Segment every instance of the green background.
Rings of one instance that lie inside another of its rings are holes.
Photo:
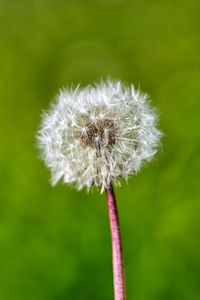
[[[165,134],[162,148],[155,161],[141,171],[137,177],[130,179],[128,184],[116,189],[123,236],[128,300],[132,299],[143,300],[195,300],[200,299],[200,221],[199,186],[200,142],[200,2],[193,0],[184,1],[174,0],[161,1],[157,0],[82,0],[58,1],[50,0],[0,0],[0,99],[1,103],[0,118],[0,284],[0,300],[62,300],[66,299],[79,300],[113,300],[112,277],[111,248],[106,198],[95,191],[89,194],[84,191],[79,192],[61,184],[52,189],[49,183],[49,172],[38,158],[38,152],[35,145],[35,137],[40,119],[41,110],[46,108],[60,87],[66,84],[77,83],[84,85],[107,75],[133,83],[151,95],[153,103],[160,111],[160,127]]]

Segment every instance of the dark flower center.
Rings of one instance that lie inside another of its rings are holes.
[[[104,120],[98,120],[94,123],[90,122],[86,123],[85,128],[85,129],[81,134],[81,141],[84,146],[89,146],[98,150],[99,150],[106,147],[108,148],[112,147],[115,143],[116,139],[117,129],[113,121],[111,120],[106,119]]]

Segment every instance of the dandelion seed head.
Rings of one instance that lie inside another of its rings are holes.
[[[56,103],[52,104],[49,109],[43,116],[40,128],[37,136],[38,144],[47,167],[51,170],[51,179],[53,186],[62,178],[65,183],[75,183],[79,190],[86,186],[89,190],[94,185],[101,188],[102,191],[109,187],[110,183],[120,184],[120,178],[126,178],[138,172],[145,161],[150,161],[156,153],[162,134],[157,128],[157,115],[155,109],[150,107],[148,96],[135,89],[133,85],[128,86],[116,80],[105,80],[93,86],[88,86],[84,88],[77,87],[76,89],[63,89],[57,96]]]

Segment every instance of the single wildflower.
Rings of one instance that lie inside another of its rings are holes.
[[[162,133],[157,129],[157,115],[155,109],[150,106],[148,96],[135,89],[133,85],[129,86],[121,83],[120,81],[107,79],[107,81],[102,81],[98,84],[80,88],[80,87],[61,90],[56,99],[55,103],[51,105],[50,109],[44,113],[41,126],[37,136],[38,144],[42,152],[42,156],[47,166],[51,171],[51,179],[53,186],[62,178],[64,183],[75,184],[79,190],[86,186],[88,190],[93,186],[100,188],[101,192],[106,191],[108,203],[113,250],[113,260],[115,300],[126,300],[125,292],[124,273],[120,230],[116,202],[113,189],[112,184],[118,185],[122,179],[127,179],[132,175],[138,172],[144,163],[150,161],[154,156],[157,151]]]

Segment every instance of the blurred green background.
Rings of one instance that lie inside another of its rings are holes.
[[[38,158],[38,152],[35,146],[35,138],[42,109],[46,108],[58,89],[67,83],[79,83],[84,85],[107,75],[133,83],[151,95],[153,103],[161,112],[161,128],[165,135],[162,148],[156,160],[147,167],[136,177],[129,180],[129,184],[116,189],[123,236],[128,299],[147,300],[195,300],[200,299],[200,219],[199,188],[200,140],[200,2],[196,0],[163,0],[83,0],[56,1],[52,0],[0,0],[0,99],[1,103],[0,118],[0,249],[0,300],[62,300],[66,299],[81,300],[113,300],[112,277],[111,248],[107,208],[105,196],[95,192],[88,194],[84,191],[79,192],[61,184],[54,188],[49,185],[49,172]]]

